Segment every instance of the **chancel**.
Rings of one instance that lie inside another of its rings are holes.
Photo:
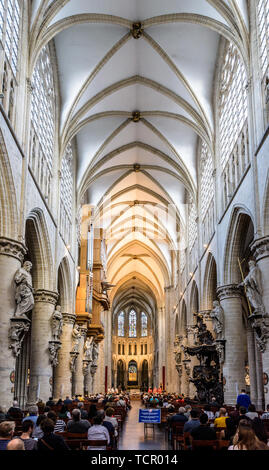
[[[261,450],[269,438],[269,204],[269,0],[90,0],[0,0],[0,397],[0,449],[5,449],[14,437],[23,439],[25,449],[140,450],[195,449],[204,439],[213,450]],[[139,408],[161,409],[161,422],[145,440],[143,424],[138,422]]]

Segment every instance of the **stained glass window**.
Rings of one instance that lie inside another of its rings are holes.
[[[228,43],[222,68],[220,98],[220,115],[219,119],[220,135],[220,146],[222,167],[223,169],[233,152],[235,145],[247,119],[247,114],[248,110],[247,105],[247,76],[244,64],[236,48],[232,43]]]
[[[197,224],[197,212],[195,203],[192,200],[189,209],[189,247],[190,251],[192,249],[197,238],[198,233]]]
[[[31,119],[34,130],[36,134],[43,153],[50,169],[52,166],[54,147],[55,119],[55,98],[54,85],[53,70],[50,57],[49,47],[45,46],[42,50],[37,61],[32,78],[32,83],[33,91],[32,96]]]
[[[137,316],[135,311],[133,310],[131,310],[129,314],[129,337],[136,337],[137,335]]]
[[[268,69],[269,61],[269,0],[259,0],[258,3],[257,13],[258,21],[258,31],[259,39],[260,53],[260,57],[262,73],[262,78],[264,77]]]
[[[141,335],[142,337],[146,337],[148,333],[147,330],[147,316],[143,311],[141,314]]]
[[[18,0],[0,0],[0,39],[4,47],[5,53],[11,67],[13,73],[16,75],[17,69],[18,56],[18,52],[20,32],[20,22],[21,12],[20,5]]]
[[[67,244],[70,244],[71,240],[72,214],[73,190],[73,158],[72,147],[69,142],[64,157],[62,161],[61,172],[61,184],[60,203],[61,207],[60,228],[61,234]]]
[[[124,337],[124,312],[120,312],[120,314],[118,316],[118,336],[120,337]]]
[[[203,141],[201,151],[201,208],[202,221],[206,214],[207,210],[214,195],[214,191],[213,168],[213,162],[212,157],[206,144]]]

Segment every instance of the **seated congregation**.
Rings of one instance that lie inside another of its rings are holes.
[[[122,392],[120,395],[115,393],[103,394],[98,394],[85,398],[78,396],[71,400],[68,396],[64,401],[60,399],[56,404],[51,397],[46,403],[39,401],[35,406],[31,406],[26,410],[21,410],[16,400],[6,413],[1,408],[0,413],[0,450],[26,450],[41,451],[56,450],[60,451],[81,450],[105,450],[110,451],[119,449],[119,441],[121,434],[125,432],[126,418],[128,414],[136,411],[132,409],[129,393]],[[236,406],[228,406],[217,403],[214,397],[209,405],[200,404],[182,395],[161,393],[142,393],[140,397],[141,401],[140,408],[157,408],[161,410],[160,437],[167,442],[167,449],[191,451],[196,450],[212,450],[216,451],[237,450],[269,450],[269,404],[265,412],[257,411],[254,405],[249,402],[247,394],[239,395]],[[247,406],[242,407],[242,400]]]
[[[68,396],[64,402],[60,399],[56,404],[51,397],[46,403],[39,402],[35,405],[29,407],[27,411],[21,410],[16,400],[13,405],[6,413],[1,408],[0,413],[0,450],[56,450],[60,451],[77,450],[117,450],[119,436],[130,405],[129,395],[114,395],[106,396],[98,394],[82,402],[79,395],[72,401]]]

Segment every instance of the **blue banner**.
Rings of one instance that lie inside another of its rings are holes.
[[[148,423],[157,424],[161,423],[161,410],[159,409],[140,409],[139,412],[139,423]]]

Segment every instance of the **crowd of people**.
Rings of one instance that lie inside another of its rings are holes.
[[[82,397],[77,395],[73,400],[68,397],[64,400],[58,400],[56,403],[51,396],[46,403],[39,401],[35,406],[30,406],[25,417],[25,414],[16,400],[6,413],[0,408],[0,450],[52,450],[67,451],[69,448],[64,439],[59,433],[66,432],[79,435],[83,434],[87,435],[87,440],[106,440],[108,445],[114,448],[118,435],[119,430],[118,425],[118,420],[114,417],[120,408],[127,410],[131,408],[129,395],[126,393],[118,394],[114,392],[109,394],[97,394],[87,398],[87,402],[91,403],[87,410],[85,406],[85,401]],[[16,435],[16,422],[21,420],[21,426],[20,435]],[[107,447],[94,447],[94,450],[103,450]],[[100,404],[102,409],[96,408]],[[91,450],[91,445],[87,448]]]
[[[68,397],[55,402],[51,396],[46,403],[39,401],[35,406],[30,406],[26,413],[20,407],[16,400],[7,412],[0,408],[0,450],[69,450],[68,446],[61,433],[66,432],[74,434],[86,434],[88,440],[105,440],[109,446],[114,449],[119,432],[119,424],[116,416],[119,408],[126,411],[131,408],[129,393],[112,391],[106,394],[96,394],[86,399],[78,395],[73,398]],[[166,409],[168,426],[171,432],[174,423],[182,423],[184,433],[189,433],[190,450],[193,440],[212,440],[221,439],[229,442],[228,450],[269,450],[269,440],[265,423],[269,418],[269,404],[263,413],[258,413],[244,389],[237,397],[237,404],[233,408],[217,403],[216,398],[212,397],[211,403],[207,405],[197,405],[195,402],[191,402],[182,395],[168,394],[162,391],[155,393],[151,390],[141,395],[141,399],[144,406]],[[20,432],[16,434],[16,424],[19,420],[21,424]],[[103,450],[107,447],[101,446],[94,450]]]
[[[146,407],[161,408],[166,408],[168,412],[167,417],[167,421],[169,428],[169,435],[171,436],[173,423],[183,423],[183,433],[190,433],[190,449],[192,440],[202,440],[215,441],[217,437],[230,443],[228,450],[269,450],[269,439],[264,421],[269,419],[269,404],[264,413],[260,414],[256,411],[256,406],[252,404],[249,396],[243,388],[241,392],[238,396],[236,406],[232,410],[224,404],[219,404],[214,396],[208,405],[198,406],[198,400],[191,400],[183,395],[173,394],[168,394],[164,392],[153,393],[151,390],[141,395],[141,400]]]

